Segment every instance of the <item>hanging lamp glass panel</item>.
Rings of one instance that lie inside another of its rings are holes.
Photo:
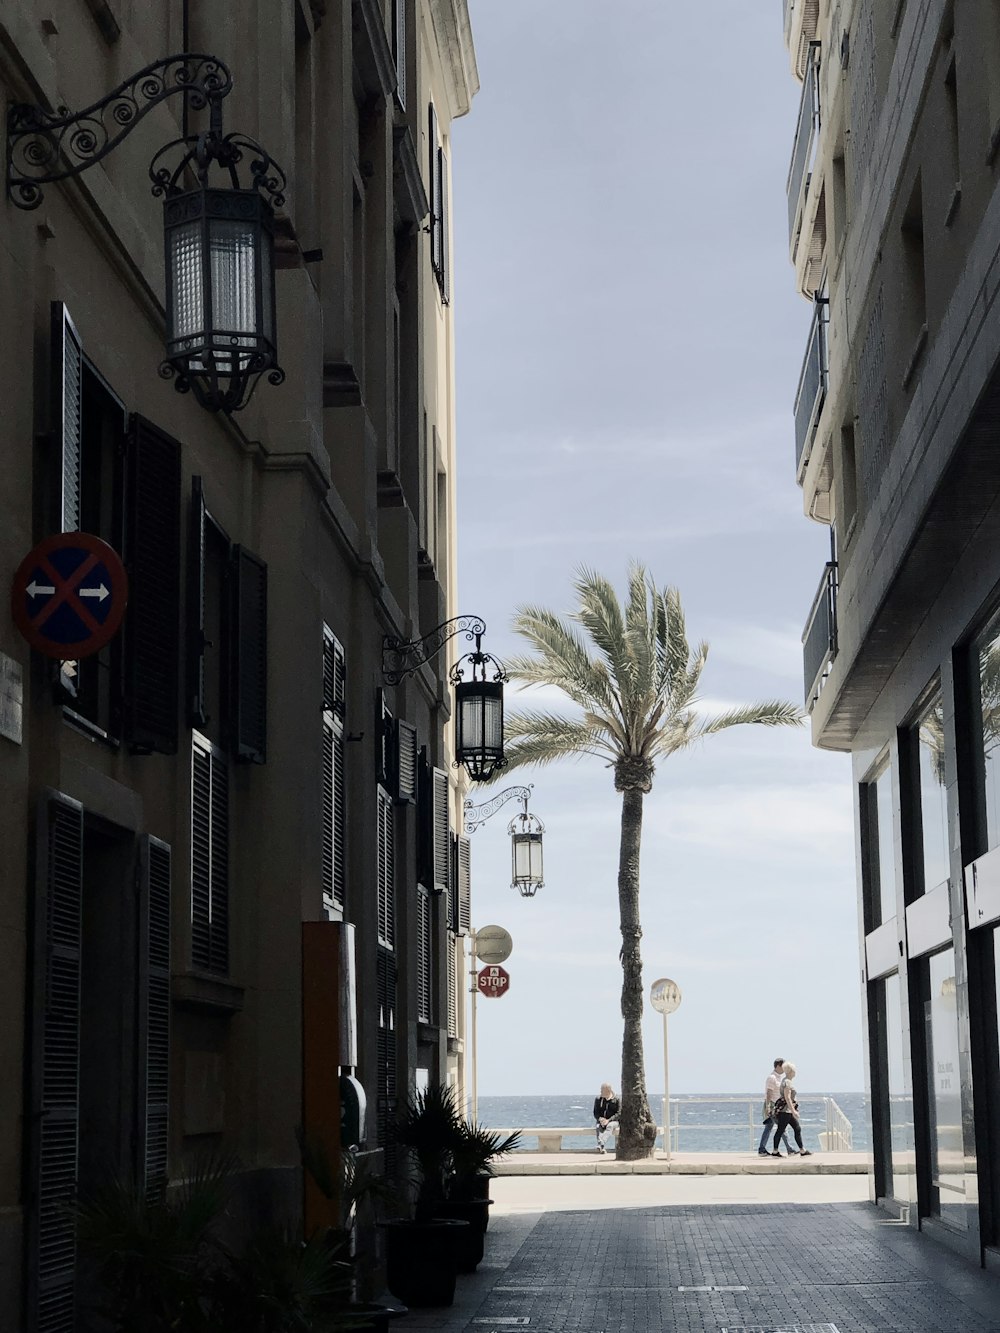
[[[503,682],[474,680],[455,682],[456,722],[456,762],[465,765],[472,780],[487,781],[505,764],[503,745]]]

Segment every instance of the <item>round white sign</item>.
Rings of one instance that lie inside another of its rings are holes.
[[[663,977],[652,984],[650,994],[650,1003],[655,1010],[664,1014],[669,1014],[673,1012],[679,1007],[681,1000],[681,992],[679,986],[673,981]]]
[[[487,925],[476,932],[476,955],[482,963],[497,965],[506,961],[511,953],[513,944],[511,935],[502,927],[495,925]]]

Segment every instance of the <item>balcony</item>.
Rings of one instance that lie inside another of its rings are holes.
[[[783,0],[784,16],[784,41],[790,53],[793,72],[797,78],[803,79],[809,56],[809,46],[816,38],[819,16],[819,0]]]
[[[796,454],[796,475],[800,483],[810,454],[828,388],[828,369],[826,331],[829,304],[826,298],[815,298],[813,317],[797,390],[794,407]]]
[[[804,698],[806,710],[810,712],[818,698],[837,652],[837,614],[838,564],[832,561],[826,564],[803,634]]]
[[[798,121],[786,186],[788,206],[789,244],[792,262],[795,262],[802,222],[802,215],[810,183],[820,122],[819,85],[818,79],[820,56],[819,42],[809,46],[810,58],[806,63]]]

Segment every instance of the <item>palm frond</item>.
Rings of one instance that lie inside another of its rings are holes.
[[[696,738],[712,735],[735,726],[744,725],[758,725],[770,727],[801,725],[804,719],[803,711],[791,703],[780,700],[769,700],[735,707],[713,718],[700,720],[696,732]]]
[[[607,733],[588,725],[585,721],[565,718],[557,714],[531,711],[508,714],[505,720],[505,754],[507,763],[505,771],[530,764],[545,764],[557,759],[587,754],[614,758],[615,746],[607,737]]]
[[[626,697],[631,694],[631,666],[626,646],[624,618],[615,590],[607,579],[586,567],[580,567],[573,585],[580,603],[572,617],[584,627],[603,657],[623,703],[623,707],[627,711]]]

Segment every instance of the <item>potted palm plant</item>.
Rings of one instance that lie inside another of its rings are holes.
[[[449,1200],[452,1211],[445,1215],[466,1217],[471,1226],[485,1233],[489,1217],[489,1183],[495,1174],[493,1161],[516,1151],[521,1141],[521,1131],[514,1131],[505,1137],[497,1131],[467,1120],[462,1122],[460,1139],[452,1154],[453,1166]]]
[[[467,1221],[445,1217],[443,1211],[453,1170],[453,1155],[461,1140],[462,1121],[452,1089],[436,1083],[417,1093],[407,1104],[394,1130],[398,1144],[408,1151],[416,1171],[416,1192],[412,1219],[394,1219],[384,1224],[386,1239],[386,1276],[389,1291],[408,1306],[420,1307],[452,1305],[459,1263],[465,1272],[468,1259],[459,1250],[470,1229]]]

